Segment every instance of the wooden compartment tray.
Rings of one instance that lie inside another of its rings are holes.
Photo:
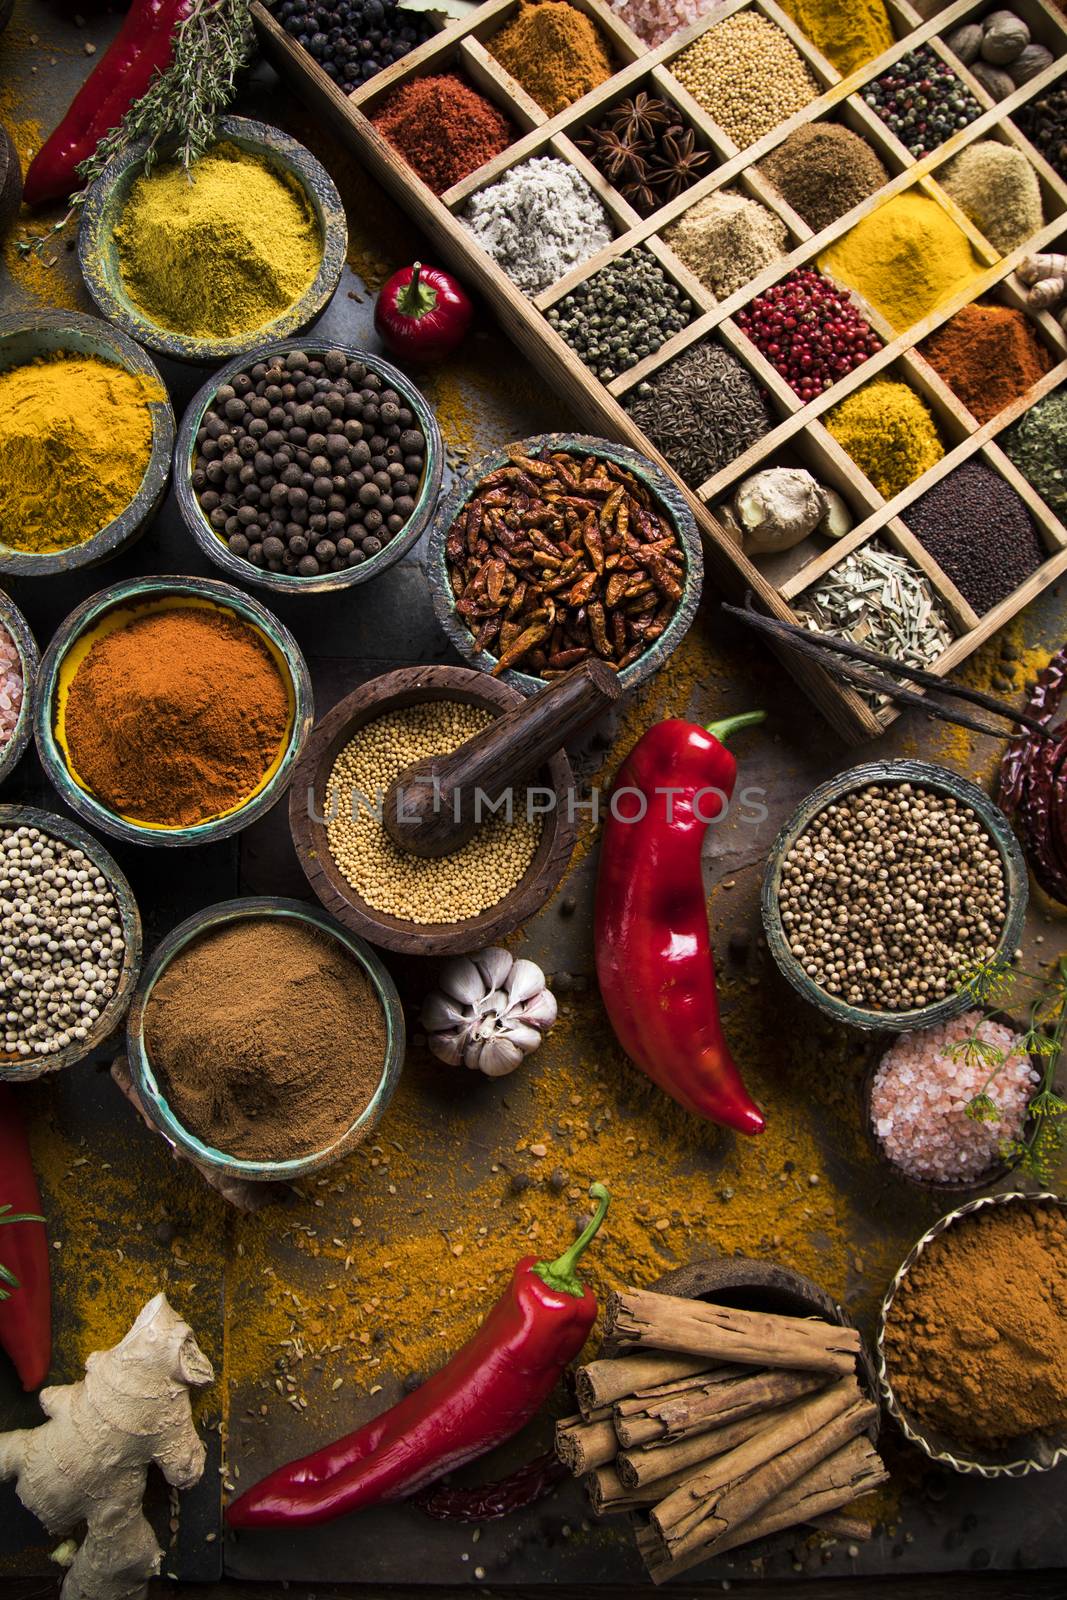
[[[1011,463],[997,442],[1005,427],[1067,378],[1067,338],[1053,315],[1028,313],[1055,365],[1039,384],[981,427],[915,348],[963,305],[982,297],[1023,309],[1026,294],[1014,270],[1031,251],[1067,246],[1067,185],[1018,129],[1011,116],[1067,70],[1067,20],[1043,0],[1013,0],[1013,8],[1055,56],[1050,67],[997,104],[942,42],[960,22],[994,9],[993,0],[957,0],[924,21],[906,0],[886,0],[897,43],[844,80],[772,0],[722,0],[694,25],[651,50],[600,0],[571,0],[600,26],[619,65],[613,78],[550,118],[503,69],[485,46],[516,11],[518,0],[489,0],[348,95],[256,0],[252,10],[264,52],[307,102],[329,122],[430,239],[442,258],[487,298],[502,327],[573,408],[585,428],[630,444],[663,465],[686,496],[701,528],[711,576],[731,596],[751,589],[772,616],[796,622],[798,598],[851,550],[876,537],[920,566],[946,610],[955,638],[930,669],[945,675],[1067,570],[1067,528]],[[885,344],[883,349],[804,405],[733,320],[740,307],[786,274],[811,262],[888,197],[914,186],[938,200],[967,234],[984,269],[964,290],[901,335],[854,292],[849,293]],[[471,194],[530,156],[552,154],[574,165],[600,197],[617,232],[616,240],[536,298],[528,298],[473,240],[458,218]],[[763,388],[777,425],[751,448],[701,485],[686,485],[623,407],[628,392],[683,350],[711,336],[737,355]],[[915,499],[962,462],[977,457],[997,472],[1021,495],[1038,529],[1047,558],[1013,594],[979,617],[907,527],[907,510]],[[820,85],[819,97],[748,148],[741,151],[672,75],[671,62],[701,33],[741,9],[760,13],[788,35]],[[606,263],[639,244],[644,244],[696,308],[695,319],[654,353],[607,383],[601,382],[546,320],[549,307]],[[502,154],[437,198],[369,120],[390,90],[416,76],[457,69],[511,117],[519,135]],[[620,99],[643,87],[675,103],[719,165],[647,218],[639,215],[579,150],[574,139]],[[936,466],[887,503],[826,429],[823,415],[849,394],[890,369],[922,395],[935,415],[947,453]],[[820,119],[840,120],[865,137],[891,174],[889,184],[819,233],[814,233],[754,168],[795,128]],[[714,514],[744,476],[773,460],[801,463],[848,501],[856,525],[844,538],[828,544],[814,536],[788,553],[755,562],[743,553]],[[781,217],[789,232],[790,253],[719,303],[665,243],[661,232],[699,199],[729,185],[759,200]],[[1022,149],[1037,172],[1044,202],[1045,224],[1026,244],[1001,257],[937,184],[938,169],[968,144],[991,137]],[[981,116],[922,159],[914,158],[858,94],[862,86],[922,42],[947,61],[983,107]],[[841,735],[853,744],[879,735],[897,714],[892,704],[873,708],[814,663],[786,652],[782,660]]]

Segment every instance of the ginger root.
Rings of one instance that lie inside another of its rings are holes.
[[[0,1481],[14,1477],[19,1500],[54,1534],[68,1534],[85,1522],[86,1534],[67,1568],[60,1600],[142,1600],[149,1579],[159,1573],[162,1552],[141,1507],[149,1465],[156,1464],[174,1488],[191,1488],[202,1476],[206,1453],[192,1421],[189,1390],[211,1384],[215,1374],[190,1329],[160,1293],[145,1306],[118,1346],[88,1356],[85,1377],[77,1383],[43,1389],[39,1400],[49,1420],[37,1427],[0,1434]]]

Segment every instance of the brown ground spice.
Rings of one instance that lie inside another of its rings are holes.
[[[1025,394],[1053,367],[1053,356],[1039,338],[1033,324],[1023,311],[1008,306],[974,303],[964,307],[919,345],[919,351],[981,424],[990,420],[1019,396]]]
[[[154,988],[145,1015],[147,1052],[174,1111],[191,1132],[225,1153],[260,1161],[286,1159],[314,1152],[338,1139],[370,1101],[379,1081],[386,1050],[386,1023],[376,992],[361,968],[334,939],[303,925],[257,917],[221,928],[193,944],[174,959]]]
[[[614,70],[604,34],[589,17],[565,0],[541,0],[535,4],[520,0],[519,9],[508,24],[488,41],[488,49],[549,116],[556,114],[608,79]]]
[[[983,1209],[953,1226],[931,1243],[903,1281],[887,1320],[885,1343],[889,1375],[900,1404],[919,1419],[959,1441],[993,1445],[1033,1431],[1067,1426],[1067,1217],[1057,1206],[1014,1204]]]

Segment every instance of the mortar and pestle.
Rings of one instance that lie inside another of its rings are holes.
[[[405,953],[435,955],[468,951],[499,940],[540,909],[564,876],[573,848],[576,831],[565,800],[574,787],[574,775],[562,746],[614,704],[621,693],[617,677],[603,662],[590,658],[528,699],[506,684],[470,669],[446,666],[401,669],[370,681],[338,704],[315,728],[293,781],[290,797],[290,823],[298,860],[316,895],[343,925],[375,944]],[[441,859],[468,844],[506,792],[529,785],[553,791],[555,805],[543,814],[542,834],[524,878],[487,910],[458,922],[415,923],[375,909],[348,883],[330,854],[326,816],[328,781],[337,756],[362,727],[392,711],[429,700],[457,701],[492,711],[495,721],[457,749],[404,769],[391,784],[382,803],[381,824],[397,848],[426,860]]]

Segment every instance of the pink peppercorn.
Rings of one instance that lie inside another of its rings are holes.
[[[742,330],[778,371],[805,404],[814,398],[883,347],[881,341],[851,301],[817,270],[805,267],[797,270],[753,300],[738,313],[737,320]]]

